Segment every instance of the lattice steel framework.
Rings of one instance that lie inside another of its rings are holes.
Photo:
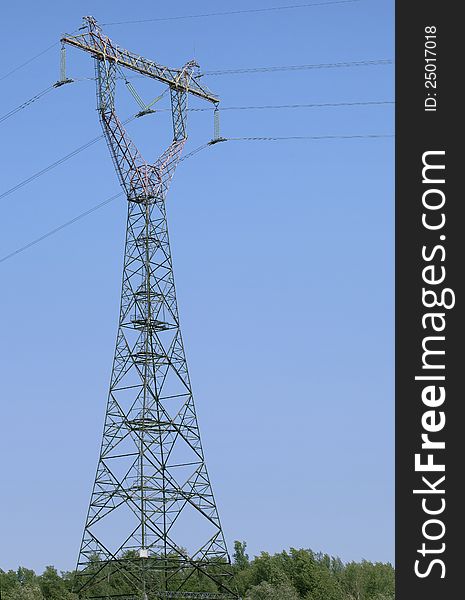
[[[153,600],[172,598],[213,599],[238,598],[229,588],[230,562],[204,458],[179,321],[165,207],[166,193],[187,139],[186,116],[188,95],[192,94],[216,104],[219,100],[196,80],[194,62],[189,62],[181,69],[170,69],[120,48],[104,35],[92,17],[86,17],[82,34],[64,37],[61,41],[87,51],[94,56],[99,116],[115,167],[128,199],[128,211],[119,325],[100,456],[76,570],[76,589],[81,597]],[[147,163],[129,138],[115,111],[116,68],[127,67],[167,84],[170,92],[173,124],[173,141],[154,164]]]

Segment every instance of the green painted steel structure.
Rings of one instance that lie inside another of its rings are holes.
[[[117,173],[128,200],[128,211],[119,325],[100,455],[77,565],[75,589],[81,597],[104,599],[118,597],[122,600],[195,599],[222,599],[239,597],[229,587],[231,572],[230,561],[204,457],[180,328],[164,200],[187,138],[186,123],[188,98],[190,94],[218,105],[218,98],[201,85],[196,75],[198,66],[192,60],[180,69],[170,69],[120,48],[104,35],[93,17],[85,17],[81,33],[63,37],[62,42],[91,53],[95,63],[99,117]],[[154,163],[147,163],[127,134],[115,111],[115,95],[117,71],[127,68],[166,84],[171,98],[173,138],[166,150]]]

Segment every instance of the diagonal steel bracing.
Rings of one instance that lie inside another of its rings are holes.
[[[188,63],[181,69],[169,69],[120,48],[103,34],[93,18],[86,17],[83,32],[76,36],[65,36],[62,41],[91,53],[95,63],[99,117],[117,173],[128,200],[128,210],[119,324],[101,450],[77,565],[75,586],[81,597],[152,600],[173,598],[210,599],[238,598],[229,588],[230,562],[204,457],[180,328],[165,206],[166,193],[187,139],[186,123],[187,103],[189,93],[217,104],[218,99],[195,79],[195,62]],[[173,139],[163,154],[153,163],[146,162],[127,134],[115,111],[116,68],[132,69],[168,85],[171,98]]]

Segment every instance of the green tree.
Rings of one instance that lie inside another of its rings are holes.
[[[288,583],[282,583],[275,585],[268,582],[263,582],[251,588],[247,594],[246,600],[300,600],[300,596],[292,585]]]
[[[5,594],[11,591],[18,586],[17,573],[12,570],[5,572],[0,569],[0,591],[2,600],[3,600]]]
[[[19,585],[8,592],[4,596],[4,600],[44,600],[40,589],[38,585],[28,583],[24,585]]]
[[[52,566],[47,566],[44,572],[38,579],[38,583],[42,593],[44,600],[72,600],[78,596],[72,594],[69,588],[70,584],[69,577],[65,574],[59,575],[56,569]]]
[[[243,570],[249,567],[250,562],[249,561],[249,557],[246,553],[246,547],[247,545],[245,541],[241,542],[236,540],[234,543],[234,551],[233,558],[234,564],[239,570]]]
[[[21,586],[28,585],[32,586],[36,584],[36,576],[34,571],[20,566],[16,573],[16,577],[18,582]]]
[[[234,576],[228,587],[235,590],[246,600],[395,600],[394,570],[393,565],[366,561],[344,564],[341,560],[322,553],[316,553],[309,549],[291,549],[274,555],[264,552],[250,560],[246,552],[246,543],[236,541],[234,547]],[[54,567],[49,565],[39,577],[31,570],[21,567],[16,571],[3,572],[0,568],[0,600],[78,600],[78,596],[72,593],[73,573],[58,573]],[[123,570],[120,563],[107,565],[103,569],[98,556],[93,557],[86,569],[86,573],[92,582],[84,595],[90,597],[118,594],[123,596],[131,592],[130,570],[139,566],[132,559],[138,556],[132,551],[122,556],[120,561],[128,561]],[[218,586],[203,574],[184,567],[174,575],[171,584],[174,589],[187,579],[186,592],[204,591],[216,592]],[[155,587],[162,585],[159,569],[151,568],[150,561],[155,559],[147,559],[147,570],[151,585]],[[180,557],[174,552],[170,558],[175,572]],[[212,574],[223,569],[223,563],[210,566]]]
[[[39,585],[45,600],[61,600],[62,597],[65,590],[64,580],[58,574],[57,570],[52,566],[47,566],[44,572],[39,578]]]
[[[352,562],[347,565],[340,577],[342,586],[349,600],[377,600],[384,596],[389,599],[394,598],[395,590],[394,570],[391,564],[377,563],[372,563],[368,561],[363,561],[360,563]]]
[[[262,582],[267,582],[276,585],[287,583],[291,583],[282,560],[282,555],[275,554],[273,556],[266,552],[262,552],[259,556],[254,559],[250,566],[250,586],[258,585]]]
[[[332,561],[331,556],[324,554],[316,554],[308,549],[297,549],[291,548],[290,553],[282,552],[279,556],[283,565],[283,569],[301,597],[307,600],[341,600],[342,596],[342,592],[340,586],[331,569]]]

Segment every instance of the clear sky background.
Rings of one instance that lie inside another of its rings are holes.
[[[167,200],[181,320],[207,462],[227,540],[247,540],[250,555],[296,547],[313,548],[350,560],[393,561],[393,138],[221,143],[180,164]],[[2,288],[0,367],[1,424],[0,569],[23,565],[41,571],[48,563],[65,570],[74,568],[97,461],[117,325],[126,207],[122,198],[0,265]],[[393,59],[393,1],[362,1],[290,10],[109,26],[104,29],[120,45],[171,66],[180,66],[194,56],[205,70]],[[1,76],[81,25],[81,15],[92,14],[102,23],[294,4],[291,0],[140,2],[103,1],[41,2],[26,0],[2,5]],[[1,201],[0,258],[120,191],[105,142],[100,142]],[[85,80],[55,90],[0,125],[1,193],[100,133],[93,81]],[[237,106],[394,100],[392,65],[211,76],[205,80],[226,106]],[[307,109],[224,111],[220,120],[225,137],[393,134],[393,105]],[[58,79],[58,46],[0,82],[0,116]],[[149,160],[169,142],[169,113],[163,112],[132,122],[127,129]],[[213,118],[209,111],[190,114],[190,138],[186,153],[212,138]],[[93,77],[92,58],[77,50],[67,50],[69,75],[78,78]],[[139,109],[122,85],[118,100],[122,118]],[[148,101],[161,91],[158,84],[134,78],[133,83]]]

